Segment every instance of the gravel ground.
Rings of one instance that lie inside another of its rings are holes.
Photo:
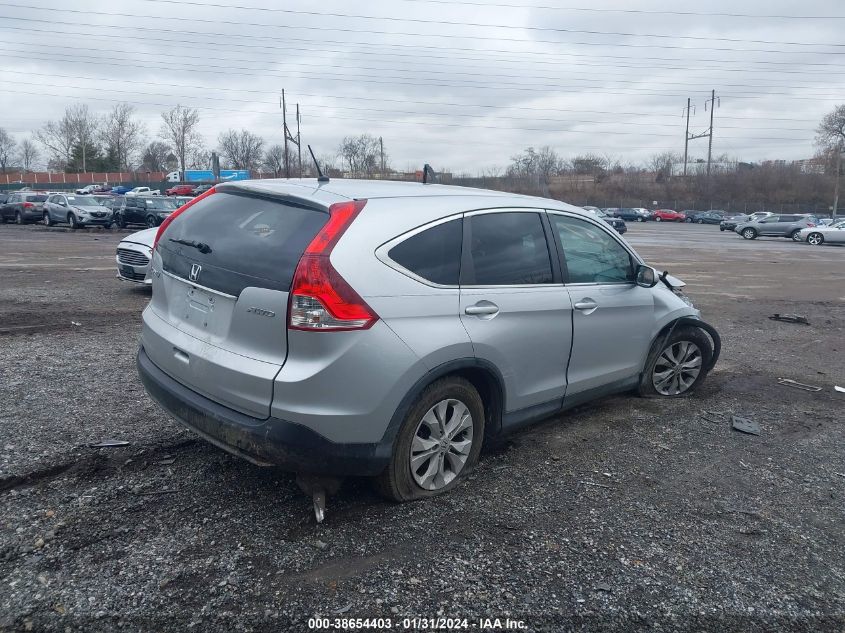
[[[466,617],[469,630],[483,630],[481,618],[521,619],[524,630],[842,631],[845,627],[845,395],[833,392],[833,384],[845,385],[845,248],[808,246],[772,239],[748,242],[711,226],[632,224],[626,237],[647,259],[687,281],[690,296],[724,336],[723,358],[698,394],[668,402],[620,395],[571,411],[487,448],[471,480],[445,497],[397,506],[377,498],[366,481],[350,480],[329,502],[327,521],[319,527],[289,474],[255,467],[198,440],[160,412],[145,395],[133,367],[145,291],[114,279],[113,256],[120,232],[96,230],[73,233],[36,227],[0,227],[0,631],[172,631],[307,631],[309,616],[389,618],[400,631],[405,617]],[[753,418],[762,428],[761,436],[743,435],[729,428],[732,414]],[[809,327],[767,320],[774,312],[806,314]],[[813,394],[777,385],[778,376],[822,386]],[[127,440],[125,448],[92,449],[87,444],[105,439]]]

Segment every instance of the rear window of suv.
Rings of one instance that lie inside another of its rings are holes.
[[[193,263],[202,265],[200,285],[237,297],[245,287],[259,287],[284,291],[289,291],[296,267],[305,249],[329,218],[328,213],[286,202],[240,194],[219,192],[197,203],[174,221],[159,242],[164,270],[187,280]],[[211,250],[205,253],[192,246],[178,243],[174,239],[207,245]]]
[[[31,202],[44,202],[48,199],[46,195],[27,195],[26,197],[25,195],[25,200]]]

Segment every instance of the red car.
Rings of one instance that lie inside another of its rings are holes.
[[[667,221],[672,221],[685,222],[686,216],[684,213],[669,209],[658,209],[653,212],[652,217],[656,222]]]
[[[170,196],[191,196],[195,185],[187,185],[183,184],[181,185],[177,185],[165,191],[165,195]]]

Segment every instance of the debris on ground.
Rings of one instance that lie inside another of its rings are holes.
[[[834,390],[838,392],[845,393],[845,387],[840,387],[842,386],[835,385],[834,388]]]
[[[129,446],[130,442],[126,441],[106,439],[96,443],[90,443],[88,446],[91,448],[105,448],[122,447]]]
[[[782,314],[776,313],[768,317],[770,320],[774,320],[789,323],[811,325],[807,317],[800,315]]]
[[[821,387],[798,382],[794,380],[782,378],[778,378],[777,382],[781,385],[786,386],[792,387],[798,389],[811,392],[817,392],[822,391]]]
[[[737,416],[731,416],[732,428],[743,433],[759,436],[761,433],[760,427],[758,423],[750,419]]]
[[[72,321],[71,320],[71,325],[79,327],[81,327],[82,324],[80,322]]]

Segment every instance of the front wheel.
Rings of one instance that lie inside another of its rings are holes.
[[[644,218],[640,217],[638,217],[636,221],[639,222],[644,222],[645,220]]]
[[[823,234],[817,232],[813,232],[808,235],[807,240],[808,244],[815,246],[823,245],[824,241],[824,237]]]
[[[67,219],[71,229],[77,229],[81,226],[80,225],[74,213],[69,213],[67,217]]]
[[[686,218],[684,221],[684,222],[691,223],[693,220],[690,218]]]
[[[155,228],[157,225],[157,221],[155,217],[151,215],[148,215],[146,219],[146,224],[147,228]]]
[[[688,393],[698,386],[705,376],[713,355],[712,343],[708,337],[699,327],[683,326],[674,330],[668,339],[662,338],[658,340],[649,355],[640,381],[639,394],[647,396],[677,397]]]
[[[741,233],[742,237],[748,240],[754,240],[757,236],[757,231],[752,228],[746,228]]]
[[[376,486],[382,494],[393,501],[404,502],[433,496],[450,490],[469,474],[478,460],[484,436],[484,406],[476,389],[464,378],[446,377],[431,384],[421,393],[403,421],[396,437],[390,462],[385,471],[376,478]]]

